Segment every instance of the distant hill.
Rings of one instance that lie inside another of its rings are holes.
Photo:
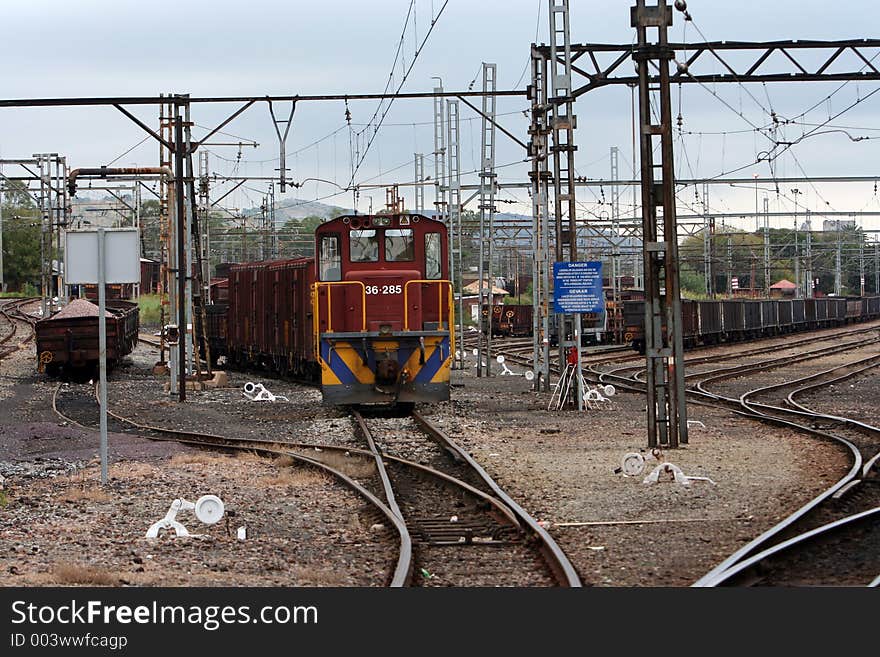
[[[351,209],[325,204],[315,201],[310,201],[299,199],[287,199],[276,204],[275,210],[276,224],[281,225],[291,219],[301,219],[310,216],[317,216],[330,218],[339,214],[354,213]],[[246,216],[260,215],[260,207],[243,210]]]

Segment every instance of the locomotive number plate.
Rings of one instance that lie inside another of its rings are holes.
[[[367,295],[388,295],[401,294],[403,286],[401,285],[384,285],[380,286],[376,285],[368,285],[364,287]]]

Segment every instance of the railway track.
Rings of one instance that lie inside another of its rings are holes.
[[[737,396],[706,390],[704,381],[701,389],[750,416],[765,422],[795,429],[842,445],[851,456],[851,468],[839,480],[777,524],[743,547],[696,582],[694,586],[769,585],[877,585],[880,568],[880,490],[878,486],[877,465],[880,460],[880,427],[862,420],[819,412],[797,401],[796,397],[842,381],[880,366],[880,355],[872,344],[862,346],[874,352],[840,365],[750,389]],[[729,377],[713,376],[711,382],[716,383]]]
[[[426,550],[455,551],[459,548],[468,548],[459,574],[462,578],[478,564],[483,563],[484,585],[511,585],[511,555],[519,554],[527,579],[512,583],[519,585],[551,585],[580,586],[580,581],[570,563],[546,531],[498,488],[477,465],[458,466],[462,479],[425,463],[380,451],[373,440],[373,449],[358,449],[350,446],[249,439],[160,427],[139,423],[108,410],[111,431],[138,434],[153,440],[171,440],[203,448],[253,452],[272,457],[287,456],[306,466],[319,468],[335,477],[358,494],[370,505],[379,524],[396,533],[399,550],[387,582],[389,586],[451,584],[448,580],[433,577],[437,568],[424,560]],[[66,421],[89,430],[97,430],[98,408],[93,387],[60,383],[56,388],[52,403],[55,412]],[[388,470],[407,496],[402,511],[394,494],[386,495],[383,480],[390,482]],[[437,515],[436,509],[441,493],[452,491],[451,515]],[[449,441],[447,449],[455,451],[463,464],[471,458]],[[415,520],[412,528],[405,519],[407,509]],[[426,433],[432,431],[430,423],[422,418]],[[453,515],[460,516],[461,523],[449,521]],[[433,428],[435,440],[443,433]],[[463,579],[452,583],[467,585],[468,581]]]
[[[751,362],[739,363],[703,371],[693,371],[685,373],[685,380],[691,382],[694,390],[710,394],[702,387],[705,383],[715,380],[728,379],[737,375],[768,371],[778,367],[785,368],[794,364],[820,357],[859,348],[866,345],[875,344],[880,340],[876,338],[868,341],[858,339],[824,348],[805,351],[801,351],[789,346],[746,353],[733,357],[724,357],[713,360],[704,360],[703,363],[712,363],[723,362],[734,358],[738,361],[751,356],[767,354],[773,354],[772,358]],[[645,370],[638,370],[631,376],[635,380],[644,382]],[[782,351],[784,355],[777,355]]]
[[[613,345],[611,346],[585,347],[582,354],[582,361],[585,366],[597,366],[605,364],[630,361],[643,358],[629,347],[622,345]],[[525,367],[532,367],[533,348],[530,339],[527,344],[505,343],[498,345],[496,352],[513,362]],[[558,375],[558,368],[551,364],[550,371]]]
[[[0,300],[0,314],[8,326],[7,330],[0,338],[0,359],[5,358],[33,339],[34,335],[34,326],[37,319],[24,312],[23,307],[36,299],[30,298],[12,299]],[[13,338],[19,334],[19,327],[22,323],[27,326],[28,334],[20,337],[17,344],[13,344]]]
[[[507,495],[475,461],[438,427],[417,412],[405,419],[367,418],[353,410],[356,422],[378,463],[384,496],[405,522],[412,538],[415,581],[423,585],[494,586],[581,586],[580,581],[572,565],[546,530]],[[405,467],[404,463],[420,463],[425,469]]]
[[[853,330],[836,331],[831,334],[788,341],[784,344],[761,345],[750,349],[738,350],[731,353],[696,356],[684,359],[685,366],[691,370],[685,372],[685,379],[695,380],[716,373],[732,373],[739,367],[745,372],[749,366],[741,363],[730,367],[719,368],[711,371],[693,371],[695,366],[718,363],[732,360],[741,361],[745,358],[771,353],[776,354],[783,352],[804,353],[798,351],[799,347],[814,345],[821,342],[838,341],[845,338],[872,335],[877,336],[878,327],[861,327]],[[603,363],[591,363],[587,368],[603,382],[603,378],[616,379],[621,383],[644,382],[644,361],[636,365],[627,366],[608,371],[602,371],[597,368]],[[644,357],[639,357],[643,361]]]
[[[272,458],[287,457],[304,466],[314,468],[330,474],[357,494],[373,509],[375,515],[385,519],[398,533],[400,546],[398,562],[389,585],[403,585],[409,576],[410,548],[405,526],[384,502],[340,468],[329,465],[314,457],[335,451],[336,447],[276,442],[267,440],[242,439],[204,432],[194,432],[139,423],[108,410],[108,427],[111,431],[137,434],[152,440],[173,441],[197,447],[230,452],[249,452]],[[53,395],[53,410],[64,420],[88,430],[97,431],[99,407],[94,387],[81,385],[72,390],[71,384],[59,383]],[[343,459],[369,459],[369,453],[358,454],[343,448],[339,448]]]
[[[715,357],[688,359],[687,365],[719,362],[774,352],[771,358],[687,374],[691,384],[688,394],[695,401],[728,408],[745,417],[803,432],[845,446],[852,458],[851,468],[842,478],[777,524],[744,546],[696,582],[693,586],[782,585],[880,585],[880,491],[877,487],[877,467],[880,462],[880,428],[866,421],[818,412],[796,401],[797,397],[880,367],[879,338],[864,339],[864,335],[876,335],[876,326],[810,339],[809,344],[833,341],[837,344],[807,351],[789,351],[808,342],[802,341]],[[610,372],[593,369],[602,382],[613,381],[616,387],[642,392],[644,383],[639,377],[643,367],[623,367]],[[787,374],[795,367],[813,367],[823,359],[866,350],[870,353],[843,364],[794,377]],[[770,376],[773,382],[755,387],[752,382],[742,391],[743,377]],[[718,391],[715,386],[725,381],[740,388],[734,393]]]
[[[258,450],[268,455],[286,455],[298,457],[303,464],[320,463],[327,471],[341,479],[346,476],[365,499],[373,498],[380,506],[375,506],[376,522],[385,526],[399,542],[399,553],[388,583],[395,586],[480,583],[494,585],[494,576],[509,582],[521,569],[513,563],[536,565],[539,558],[520,555],[519,562],[507,557],[508,565],[502,570],[488,562],[470,561],[478,550],[501,552],[507,543],[526,545],[534,541],[526,530],[526,539],[511,538],[515,528],[504,509],[511,511],[510,505],[495,503],[501,499],[464,473],[449,473],[442,465],[444,451],[437,447],[436,452],[410,444],[424,440],[413,425],[404,432],[401,425],[410,421],[398,419],[392,421],[397,438],[375,438],[378,449],[375,453],[367,449],[302,443],[232,439],[232,444],[220,436],[192,438],[187,432],[158,429],[155,436],[213,448]],[[779,564],[780,556],[758,561],[746,566],[740,581],[731,579],[729,583],[796,583],[809,581],[796,576],[783,580],[778,564],[769,575],[768,563]],[[809,526],[779,534],[773,543],[784,553],[795,554],[796,544],[809,544],[808,537],[830,523],[814,518]],[[861,532],[872,523],[870,512],[851,510],[852,520],[837,523],[842,533],[848,525]],[[381,490],[378,462],[385,465],[386,473],[397,489],[396,510]],[[461,567],[436,560],[442,555],[459,552]],[[460,486],[449,479],[456,479],[473,488],[449,497],[448,490]],[[483,514],[467,524],[462,508],[475,509]],[[360,464],[354,471],[368,470],[370,474],[352,474],[352,467],[331,468],[341,462]],[[537,570],[523,581],[530,585],[541,585],[541,572]],[[733,565],[738,566],[770,548],[759,548]],[[544,580],[548,585],[558,582],[544,565]],[[821,559],[817,557],[792,557],[794,563]],[[823,377],[830,380],[847,372],[839,372]],[[474,575],[467,581],[455,581],[456,575],[464,579],[467,574]],[[750,399],[754,403],[765,403],[762,397]],[[810,380],[803,385],[816,385],[822,381]],[[848,537],[841,541],[845,545],[855,540]],[[791,362],[790,356],[774,359]],[[838,344],[826,349],[850,347]],[[741,407],[739,413],[750,413]],[[457,515],[456,523],[449,520]],[[716,403],[720,400],[703,399]]]
[[[162,348],[162,344],[158,338],[154,336],[142,333],[138,334],[138,342],[146,344],[156,349]]]
[[[622,371],[636,371],[644,368],[644,356],[639,354],[626,344],[585,348],[582,363],[596,378],[602,374],[618,374]],[[523,366],[531,367],[533,349],[531,339],[520,339],[498,343],[496,352],[504,355],[508,359]],[[686,365],[692,366],[706,363],[737,359],[746,356],[776,351],[781,348],[775,341],[772,345],[763,345],[729,354],[701,356],[694,356],[685,360]],[[865,334],[878,331],[876,326],[844,330],[838,330],[828,335],[808,335],[795,340],[786,340],[785,348],[813,344],[817,342],[837,339],[841,336]],[[706,350],[716,349],[720,347],[737,345],[745,343],[720,343],[693,347],[688,350],[690,354]],[[618,363],[629,363],[633,361],[639,362],[610,372],[602,372],[598,367]],[[778,340],[779,336],[759,338],[753,342],[759,343],[769,340]],[[555,366],[551,365],[551,373],[560,374]]]

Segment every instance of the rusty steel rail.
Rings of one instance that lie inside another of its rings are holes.
[[[748,577],[750,573],[761,569],[762,565],[774,559],[779,559],[812,542],[829,539],[834,536],[867,524],[876,524],[880,518],[880,506],[845,517],[800,534],[757,553],[732,565],[712,578],[705,581],[701,580],[693,586],[715,587],[735,585]],[[880,578],[873,580],[869,579],[874,573],[866,573],[867,586],[871,587],[876,586]]]
[[[367,441],[370,449],[364,450],[356,448],[327,445],[315,445],[320,449],[345,452],[358,453],[375,460],[389,507],[403,517],[395,498],[392,485],[383,461],[388,460],[401,464],[463,489],[473,496],[480,498],[507,518],[511,523],[519,528],[520,524],[516,514],[499,500],[461,480],[428,466],[382,452],[375,443],[372,433],[367,426],[362,414],[353,408],[351,412],[360,431]],[[297,442],[297,446],[304,448],[312,448],[311,444]]]
[[[860,449],[843,437],[778,415],[793,416],[797,419],[808,420],[824,419],[850,425],[857,430],[880,435],[880,429],[854,420],[814,412],[794,402],[793,397],[803,391],[838,381],[877,365],[878,356],[873,356],[783,383],[751,390],[737,398],[728,397],[704,389],[705,384],[752,372],[768,370],[786,366],[792,363],[860,348],[880,341],[873,339],[826,347],[795,358],[787,357],[771,359],[763,362],[700,373],[695,376],[706,377],[687,391],[695,403],[736,408],[735,414],[762,422],[805,432],[821,438],[843,444],[852,455],[853,465],[841,479],[805,505],[728,557],[693,585],[697,587],[714,586],[724,582],[724,573],[758,554],[774,538],[830,499],[843,494],[880,461],[880,452],[863,466]],[[837,370],[863,365],[868,365],[839,377],[799,388],[791,393],[787,400],[795,409],[778,407],[749,400],[750,396],[759,392],[814,380]],[[615,385],[636,392],[643,392],[644,383],[632,375],[626,376],[615,373],[635,368],[620,368],[612,372],[603,372],[593,369],[603,383],[607,379],[614,380]],[[820,338],[821,341],[876,331],[876,326],[838,333],[832,336]],[[747,355],[740,351],[732,356],[706,357],[698,361],[724,360]],[[849,524],[842,518],[840,523],[828,523],[828,532],[838,531]],[[801,544],[801,540],[790,540],[780,551]],[[750,351],[751,354],[779,349],[779,346]],[[811,529],[816,537],[822,533]],[[817,341],[813,338],[798,343]]]
[[[706,377],[699,381],[686,391],[694,403],[703,404],[712,402],[723,403],[739,408],[737,401],[732,399],[727,400],[704,389],[703,385],[711,381],[724,379],[735,375],[766,370],[802,360],[862,346],[865,342],[854,342],[825,348],[811,352],[800,358],[784,357],[748,364],[719,369],[701,373],[685,374],[686,378]],[[588,368],[596,376],[599,383],[613,382],[616,388],[632,392],[643,393],[645,383],[637,376],[643,369],[643,365],[634,366],[625,366],[607,372],[598,369],[595,365]],[[780,346],[771,346],[731,355],[706,356],[685,363],[703,363],[728,360],[747,355],[753,355],[780,350]],[[630,371],[629,375],[621,374]]]
[[[140,342],[151,346],[152,347],[159,349],[161,348],[161,342],[154,339],[154,336],[147,336],[143,334],[138,334],[138,342]]]
[[[797,362],[852,349],[879,342],[880,338],[867,341],[855,341],[807,352],[797,357],[785,356],[759,362],[720,368],[706,372],[697,372],[685,375],[687,379],[701,378],[688,393],[696,393],[715,398],[714,394],[704,389],[704,384],[714,381],[729,378],[734,375],[767,370]],[[594,373],[598,374],[601,382],[605,382],[605,378],[612,378],[625,383],[636,383],[644,385],[644,381],[639,376],[643,369],[642,365],[617,368],[607,373],[591,368]],[[731,355],[725,354],[714,357],[703,357],[686,362],[686,364],[701,364],[711,362],[720,362],[746,356],[779,351],[795,345],[776,346],[741,352]],[[626,377],[620,372],[633,372]],[[838,335],[828,339],[838,339]]]
[[[822,337],[813,337],[789,342],[784,345],[766,345],[746,350],[739,350],[734,353],[709,356],[701,356],[684,360],[686,365],[695,365],[733,360],[749,356],[775,352],[781,349],[788,349],[805,344],[813,344],[871,332],[876,332],[878,327],[870,327],[836,333]],[[632,370],[633,374],[624,378],[643,383],[639,374],[643,372],[643,365],[635,366],[622,367],[608,372],[598,372],[594,367],[590,369],[598,374],[606,374],[610,376],[619,376],[619,372]],[[684,378],[689,379],[709,376],[710,374],[731,372],[737,367],[746,372],[751,365],[748,364],[721,368],[707,372],[700,372],[686,373]],[[701,349],[716,348],[721,345],[702,346]],[[854,342],[850,344],[865,344]],[[788,362],[794,362],[790,358]],[[787,360],[783,358],[779,360]]]
[[[411,541],[405,524],[393,510],[366,488],[340,470],[314,458],[289,449],[289,447],[317,447],[300,444],[288,445],[275,441],[241,440],[204,432],[190,432],[183,430],[159,427],[138,423],[112,412],[108,408],[108,415],[119,421],[146,433],[154,433],[160,436],[145,435],[149,440],[172,441],[205,448],[220,449],[228,451],[246,451],[268,456],[287,456],[299,462],[322,470],[335,477],[374,506],[390,521],[397,531],[400,545],[396,567],[389,585],[393,587],[404,586],[408,580],[411,569]],[[84,429],[93,431],[97,429],[84,425],[63,414],[57,407],[57,396],[63,385],[59,383],[53,395],[53,409],[60,417]]]
[[[4,345],[13,339],[18,332],[18,326],[17,322],[23,322],[28,324],[30,332],[28,336],[24,338],[22,342],[26,342],[32,339],[35,334],[35,323],[38,319],[23,312],[21,307],[30,302],[37,300],[34,298],[25,298],[21,299],[8,299],[0,308],[0,315],[4,316],[10,324],[11,330],[0,339],[0,345]],[[4,358],[17,350],[20,347],[0,347],[0,359]]]
[[[500,500],[514,512],[524,526],[528,527],[539,541],[544,558],[560,585],[571,587],[581,587],[582,583],[574,567],[568,558],[550,534],[515,501],[503,491],[500,487],[477,462],[450,437],[417,411],[410,415],[426,433],[442,447],[453,454],[456,459],[465,462],[490,488]]]
[[[789,529],[830,499],[837,498],[848,490],[862,477],[866,476],[868,468],[863,466],[863,457],[860,449],[844,436],[788,419],[783,416],[809,421],[824,419],[852,426],[857,430],[880,436],[880,429],[851,419],[814,412],[801,405],[797,408],[786,408],[748,400],[752,395],[782,388],[794,386],[807,381],[811,381],[839,370],[856,367],[855,371],[823,382],[800,387],[788,395],[788,401],[798,392],[833,383],[878,365],[878,356],[872,356],[778,384],[758,388],[745,392],[737,399],[705,391],[704,393],[719,401],[737,405],[745,410],[737,413],[766,423],[790,428],[842,444],[852,455],[852,466],[844,476],[804,505],[735,552],[694,583],[694,587],[712,587],[725,583],[727,578],[768,559],[773,555],[800,545],[807,541],[850,526],[850,522],[860,521],[864,514],[854,514],[803,533],[793,538],[770,547],[765,547],[785,530]],[[869,464],[874,465],[879,458],[876,454]],[[711,380],[719,380],[729,377],[717,376]],[[861,367],[866,363],[871,363],[866,367]]]
[[[386,492],[387,503],[383,502],[366,488],[324,461],[323,452],[329,452],[371,460],[376,464],[377,470],[390,491],[390,481],[385,473],[384,462],[393,462],[458,488],[479,499],[491,507],[517,529],[523,530],[518,515],[503,502],[461,480],[433,468],[398,457],[379,452],[371,439],[372,451],[345,446],[308,443],[291,443],[274,440],[238,439],[202,432],[194,432],[140,423],[108,410],[108,415],[118,421],[132,427],[151,440],[169,440],[202,447],[255,452],[272,455],[286,455],[312,465],[317,465],[342,480],[361,495],[368,492],[368,500],[375,504],[378,500],[383,506],[382,512],[394,516],[394,524],[400,537],[400,546],[397,564],[389,585],[393,587],[405,586],[410,583],[412,574],[412,539],[392,492]],[[87,430],[95,430],[63,414],[58,408],[56,400],[59,392],[64,386],[60,383],[56,388],[53,398],[53,410],[68,422]],[[366,436],[371,436],[361,417],[359,421]]]

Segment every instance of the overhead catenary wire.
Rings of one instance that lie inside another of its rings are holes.
[[[395,94],[400,92],[415,64],[419,55],[430,37],[433,30],[448,4],[449,0],[444,0],[443,4],[436,15],[432,19],[430,26],[423,40],[413,55],[413,59],[403,76],[395,92]],[[357,162],[353,167],[349,187],[353,184],[361,165],[366,157],[375,138],[379,131],[385,118],[395,99],[391,98],[378,121],[362,153],[360,153]],[[370,122],[371,123],[375,120],[383,103],[380,103]]]
[[[133,151],[141,145],[152,138],[152,136],[148,135],[141,140],[136,144],[103,166],[108,167],[113,164],[129,153]]]
[[[535,31],[534,43],[538,43],[538,38],[541,20],[542,8],[545,0],[537,0],[537,15]],[[514,85],[514,88],[518,88],[526,74],[529,68],[531,61],[531,57],[529,57],[526,62],[520,75],[517,81]]]
[[[771,149],[758,153],[756,147],[756,161],[735,169],[725,171],[722,158],[722,175],[727,175],[750,167],[763,160],[768,162],[771,178],[776,179],[775,160],[794,145],[809,137],[830,132],[818,130],[843,113],[862,102],[878,91],[876,90],[864,98],[859,98],[851,105],[794,141],[788,142],[779,140],[776,133],[781,124],[788,123],[784,118],[781,122],[777,114],[765,82],[763,86],[769,109],[748,90],[732,68],[709,45],[709,52],[726,68],[738,85],[771,119],[769,126],[759,126],[745,116],[741,108],[738,110],[718,94],[691,74],[686,65],[674,59],[680,72],[689,76],[721,103],[750,125],[753,130],[741,132],[752,132],[763,136],[772,143]],[[801,118],[837,93],[847,85],[848,80],[823,99],[795,118]],[[684,29],[687,30],[687,23],[691,22],[706,44],[710,44],[708,40],[690,15],[685,11]],[[841,130],[852,142],[863,141],[870,137],[854,137],[846,131]],[[681,125],[681,86],[679,84],[679,128]],[[880,53],[878,53],[863,65],[861,70],[865,69]],[[720,134],[733,134],[735,131],[726,131]],[[796,165],[803,171],[800,163],[796,161]]]

